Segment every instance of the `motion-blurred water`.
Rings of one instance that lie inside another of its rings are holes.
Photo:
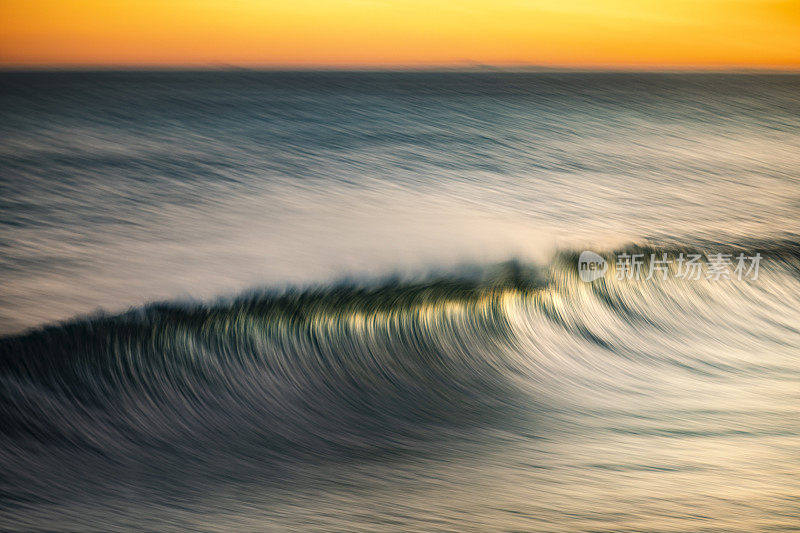
[[[11,530],[524,531],[774,531],[800,527],[800,75],[740,75],[448,73],[68,72],[0,75],[0,332],[0,527]],[[762,254],[756,280],[666,279],[617,280],[614,252]],[[605,277],[588,284],[578,278],[577,251],[601,252],[613,263]]]

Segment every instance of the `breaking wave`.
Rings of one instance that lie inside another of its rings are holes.
[[[605,391],[624,386],[626,374],[669,371],[705,373],[791,371],[775,359],[761,365],[731,348],[750,344],[755,336],[779,346],[798,342],[799,330],[787,317],[800,305],[798,247],[791,242],[758,250],[765,256],[761,280],[748,281],[616,280],[612,273],[590,284],[578,279],[577,252],[562,252],[544,267],[513,262],[489,268],[411,280],[397,279],[255,293],[212,304],[160,303],[118,315],[81,318],[0,340],[3,495],[24,500],[20,487],[41,497],[44,482],[74,454],[112,463],[160,468],[178,458],[184,464],[214,466],[256,464],[274,469],[285,463],[419,450],[421,440],[468,434],[470,427],[500,425],[563,388]],[[698,354],[697,345],[714,342],[727,348],[714,357]],[[628,251],[675,253],[684,248],[630,247]],[[107,470],[93,468],[91,476],[108,476]]]

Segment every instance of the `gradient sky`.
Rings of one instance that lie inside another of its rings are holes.
[[[660,67],[743,67],[800,68],[800,0],[467,0],[455,1],[421,0],[132,0],[108,1],[84,0],[0,0],[0,66],[144,65],[314,67],[522,65],[643,68]]]

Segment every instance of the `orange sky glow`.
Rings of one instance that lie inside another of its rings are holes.
[[[53,66],[204,66],[293,67],[414,67],[491,65],[593,68],[800,68],[800,0],[470,0],[452,1],[426,0],[125,0],[0,0],[0,67]]]

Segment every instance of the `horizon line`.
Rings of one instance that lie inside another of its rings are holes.
[[[730,66],[726,65],[712,66],[703,65],[681,66],[655,66],[651,65],[633,66],[600,65],[592,66],[510,65],[477,64],[473,65],[442,64],[438,65],[255,65],[242,65],[222,63],[194,64],[54,64],[0,65],[0,72],[148,72],[171,71],[198,72],[311,72],[416,73],[552,73],[607,73],[722,74],[800,74],[800,66]]]

